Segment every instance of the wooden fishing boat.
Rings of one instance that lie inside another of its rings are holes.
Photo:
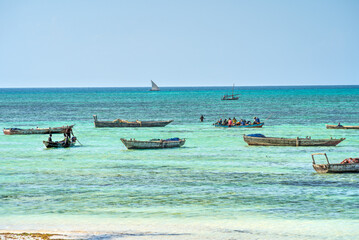
[[[265,123],[258,123],[260,124],[256,124],[242,125],[232,125],[228,126],[230,125],[214,124],[215,128],[216,127],[233,128],[262,128],[264,124]]]
[[[230,95],[225,95],[220,99],[223,100],[237,100],[239,99],[238,95],[240,94],[234,94],[234,85],[233,83],[232,94]]]
[[[359,173],[359,158],[351,158],[343,160],[341,163],[337,164],[331,164],[328,159],[326,153],[315,153],[310,155],[312,155],[313,164],[312,165],[315,171],[319,173]],[[327,164],[316,164],[314,157],[316,155],[324,155],[326,158]]]
[[[149,149],[168,148],[174,148],[183,146],[185,143],[185,139],[174,138],[168,139],[162,140],[164,139],[152,139],[148,141],[140,141],[133,139],[128,140],[121,138],[121,140],[128,150],[129,149]]]
[[[43,142],[47,149],[48,148],[66,148],[75,146],[76,141],[76,137],[73,137],[71,140],[66,143],[65,141],[50,141],[52,142],[47,141],[43,141]]]
[[[151,87],[150,91],[160,91],[160,89],[151,79],[152,89]]]
[[[5,135],[20,135],[39,134],[56,134],[65,133],[65,131],[69,128],[71,128],[75,125],[69,125],[71,126],[66,126],[51,128],[35,128],[29,129],[11,128],[4,128],[3,131]]]
[[[358,129],[359,131],[359,126],[351,126],[335,125],[330,125],[326,124],[326,128],[329,129]]]
[[[117,119],[113,121],[98,121],[96,115],[94,115],[94,121],[95,127],[163,127],[167,125],[172,122],[173,122],[173,120],[163,121],[136,121],[132,122],[120,119]]]
[[[345,140],[345,138],[335,139],[332,138],[328,139],[311,139],[311,137],[302,138],[296,137],[298,138],[286,138],[266,137],[261,134],[250,134],[248,135],[244,135],[243,138],[245,142],[249,145],[266,146],[297,146],[295,147],[302,146],[335,146],[344,140]]]
[[[237,100],[240,98],[236,96],[237,94],[236,95],[232,94],[233,95],[225,95],[220,99],[223,100]]]

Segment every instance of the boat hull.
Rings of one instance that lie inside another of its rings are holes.
[[[163,127],[167,125],[173,121],[174,120],[171,120],[167,121],[143,121],[133,122],[107,121],[94,121],[95,127],[99,128],[110,127],[146,127]]]
[[[239,98],[240,97],[235,97],[231,98],[233,97],[227,98],[228,97],[224,97],[220,100],[238,100]]]
[[[131,122],[123,120],[117,119],[113,121],[98,121],[96,115],[94,115],[94,123],[95,127],[99,128],[110,127],[114,128],[115,127],[163,127],[167,125],[172,122],[173,122],[173,120],[163,121],[139,121]]]
[[[47,149],[48,148],[67,148],[75,146],[75,143],[73,142],[68,143],[70,144],[65,144],[65,142],[63,141],[50,142],[48,141],[43,141],[43,142]]]
[[[341,142],[346,139],[345,138],[335,139],[321,139],[299,138],[284,138],[262,137],[253,137],[244,135],[243,138],[245,142],[249,145],[262,146],[296,146],[294,147],[303,146],[336,146]]]
[[[175,148],[183,146],[185,143],[185,139],[181,139],[178,141],[168,141],[164,140],[146,141],[128,140],[121,138],[122,143],[126,146],[127,149],[151,149],[170,148]]]
[[[354,163],[352,164],[313,164],[313,167],[316,172],[321,173],[359,173],[359,163]]]
[[[231,125],[233,126],[226,125],[222,125],[216,124],[213,126],[217,127],[232,128],[262,128],[264,124],[265,123],[259,123],[261,124],[245,125]]]
[[[329,129],[355,129],[359,130],[359,126],[344,126],[332,125],[328,125],[327,123],[326,128]]]
[[[70,125],[72,126],[67,126],[51,128],[43,128],[27,129],[9,128],[4,128],[3,131],[5,135],[21,135],[40,134],[56,134],[65,133],[65,132],[67,128],[71,128],[75,125]]]

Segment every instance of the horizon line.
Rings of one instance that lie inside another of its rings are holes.
[[[150,88],[148,89],[152,88],[148,86],[128,86],[124,87],[118,86],[97,86],[85,87],[87,86],[76,87],[66,86],[58,87],[54,86],[56,87],[0,87],[0,89],[45,89],[52,88],[50,89],[71,88]],[[359,83],[358,85],[352,84],[338,84],[340,85],[332,84],[327,85],[321,84],[314,84],[312,85],[245,85],[235,86],[235,88],[246,87],[316,87],[337,86],[341,86],[345,87],[354,86],[359,86]],[[217,85],[212,85],[210,86],[162,86],[159,88],[191,88],[204,87],[202,88],[209,87],[234,87],[230,85],[223,85],[225,86]]]

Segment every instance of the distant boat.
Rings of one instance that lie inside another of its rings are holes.
[[[160,89],[151,79],[152,87],[150,90],[151,91],[160,91]]]
[[[351,126],[335,125],[328,125],[327,123],[326,128],[329,129],[358,129],[359,131],[359,126]]]
[[[163,127],[167,125],[173,121],[174,120],[162,121],[138,121],[140,120],[130,122],[130,121],[120,119],[116,119],[112,121],[98,121],[97,116],[93,114],[95,127]]]
[[[238,94],[234,94],[234,85],[233,83],[232,94],[230,95],[224,95],[222,98],[222,100],[237,100],[240,98],[236,96],[240,95]]]
[[[328,159],[326,153],[314,153],[312,154],[312,158],[313,162],[312,165],[315,171],[319,173],[359,173],[359,163],[358,158],[349,158],[344,160],[340,163],[336,164],[331,164]],[[327,161],[327,164],[318,164],[315,162],[314,155],[324,155]]]
[[[129,149],[147,149],[166,148],[174,148],[183,146],[185,143],[185,139],[174,138],[168,139],[162,140],[164,139],[152,139],[148,141],[140,141],[133,139],[128,140],[121,138],[121,140],[125,146]]]
[[[335,139],[332,138],[328,139],[311,139],[311,137],[302,138],[296,137],[298,138],[286,138],[266,137],[261,134],[250,134],[248,135],[244,135],[243,138],[245,142],[249,145],[266,146],[297,146],[295,147],[302,146],[335,146],[344,140],[345,140],[345,138]]]

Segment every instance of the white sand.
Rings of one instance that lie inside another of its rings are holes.
[[[0,218],[0,233],[17,233],[30,232],[60,234],[51,238],[60,238],[71,239],[119,239],[123,240],[132,239],[179,240],[187,239],[190,240],[208,239],[213,240],[221,240],[226,239],[230,240],[237,239],[251,240],[258,239],[274,239],[272,240],[293,239],[356,239],[359,235],[359,221],[339,220],[315,220],[311,221],[305,220],[257,220],[251,219],[227,220],[215,220],[161,219],[130,219],[68,216],[69,217],[56,217],[52,218],[44,217],[20,217],[8,219],[4,218]],[[32,239],[20,237],[16,239]]]

